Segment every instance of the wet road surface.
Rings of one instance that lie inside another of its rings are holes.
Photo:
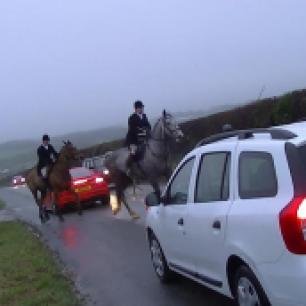
[[[144,217],[145,213],[141,191],[135,199],[130,195],[132,206],[142,217],[137,221],[131,221],[124,208],[116,217],[112,216],[110,208],[100,205],[84,210],[83,216],[78,216],[74,211],[64,214],[65,222],[61,223],[54,215],[47,224],[41,225],[37,215],[37,211],[31,195],[26,188],[22,187],[17,189],[9,188],[0,189],[0,197],[6,201],[9,210],[19,218],[38,227],[44,239],[51,249],[56,252],[67,269],[72,275],[78,289],[85,295],[89,297],[87,305],[116,306],[212,306],[233,306],[231,301],[193,282],[180,277],[171,284],[167,285],[160,284],[152,268],[146,239],[144,231]]]

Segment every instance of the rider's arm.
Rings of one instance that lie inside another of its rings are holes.
[[[131,144],[136,144],[137,142],[137,138],[138,126],[137,119],[136,121],[135,116],[130,116],[130,117],[128,121],[128,125],[129,129],[128,134],[128,143]]]
[[[41,145],[37,150],[38,162],[39,165],[43,164],[43,159],[44,159]]]
[[[131,131],[135,131],[138,127],[138,123],[135,117],[136,116],[130,116],[128,122],[129,130]]]

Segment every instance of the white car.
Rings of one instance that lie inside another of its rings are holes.
[[[204,140],[184,158],[173,174],[160,201],[154,193],[147,196],[146,203],[148,210],[146,226],[153,265],[156,272],[161,281],[165,282],[176,272],[201,283],[222,294],[235,299],[239,306],[251,305],[264,306],[268,305],[283,306],[291,306],[306,305],[306,123],[301,123],[278,128],[228,132],[216,135]]]

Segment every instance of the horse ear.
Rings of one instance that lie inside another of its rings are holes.
[[[63,141],[64,145],[68,144],[66,142],[66,141]]]
[[[167,114],[165,108],[163,111],[163,117],[166,117]]]

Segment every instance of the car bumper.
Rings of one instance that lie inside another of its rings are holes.
[[[260,266],[261,273],[264,277],[263,286],[267,294],[272,305],[283,306],[306,306],[306,292],[305,288],[306,280],[306,255],[296,255],[288,253],[288,252],[280,258],[277,263],[265,264]]]
[[[92,188],[92,189],[88,191],[78,192],[79,197],[81,202],[86,202],[99,199],[109,195],[109,187],[104,185],[96,188]],[[58,202],[58,205],[62,207],[67,205],[70,204],[75,204],[75,197],[73,193],[66,191],[60,194]]]

